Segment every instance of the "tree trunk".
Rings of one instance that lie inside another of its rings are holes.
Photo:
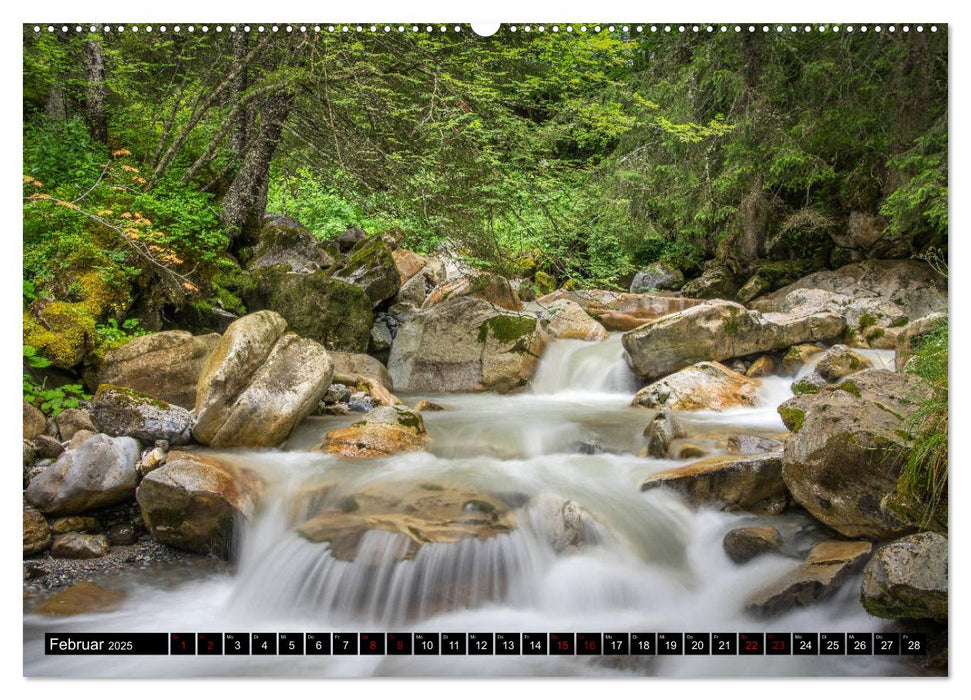
[[[281,92],[267,98],[263,106],[259,125],[249,143],[241,167],[224,197],[222,218],[229,231],[234,250],[244,246],[252,233],[259,229],[266,204],[270,165],[280,140],[283,125],[294,103],[294,95],[288,92]]]
[[[233,61],[240,69],[233,81],[231,88],[234,103],[238,104],[242,99],[245,92],[249,86],[248,73],[245,64],[247,53],[247,39],[248,33],[239,31],[233,35]],[[239,111],[234,121],[229,139],[230,147],[240,159],[244,158],[249,126],[251,119],[252,107],[245,107]]]
[[[93,38],[85,42],[85,72],[86,90],[85,111],[89,129],[91,135],[96,141],[106,144],[108,136],[108,128],[106,110],[105,61],[100,38]],[[95,25],[96,31],[101,32],[101,25]]]

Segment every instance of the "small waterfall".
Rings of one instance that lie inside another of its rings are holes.
[[[605,341],[597,343],[578,340],[555,340],[547,347],[531,385],[533,392],[537,394],[556,394],[570,392],[634,394],[639,384],[623,358],[622,333],[613,333]]]

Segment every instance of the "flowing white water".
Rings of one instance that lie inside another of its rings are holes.
[[[452,657],[257,657],[44,657],[40,641],[45,631],[275,632],[372,631],[467,632],[602,631],[606,632],[875,631],[884,623],[865,614],[858,602],[858,583],[850,582],[836,598],[768,622],[746,617],[744,600],[768,581],[795,568],[797,559],[766,555],[744,566],[733,565],[722,550],[722,536],[734,527],[771,521],[802,552],[807,518],[792,513],[771,519],[688,508],[676,497],[663,491],[639,492],[645,477],[683,462],[642,457],[643,431],[654,412],[629,407],[637,383],[624,364],[617,334],[602,344],[558,341],[547,350],[530,392],[515,396],[433,395],[448,411],[424,414],[431,441],[427,451],[365,461],[340,460],[308,449],[347,418],[308,419],[282,450],[240,451],[223,455],[264,473],[273,485],[264,510],[244,531],[235,573],[186,575],[175,586],[129,581],[127,601],[115,612],[55,620],[25,615],[25,674],[30,675],[101,676],[276,675],[286,676],[593,675],[729,676],[890,675],[911,672],[894,657]],[[403,536],[375,530],[363,536],[355,562],[333,558],[329,545],[311,543],[292,531],[292,495],[319,481],[338,484],[333,499],[369,486],[434,482],[491,493],[514,505],[518,527],[510,534],[452,544],[425,544],[413,559],[399,559],[407,544]],[[789,395],[790,379],[766,378],[758,407],[685,416],[690,431],[707,435],[784,430],[774,408]],[[556,552],[550,544],[548,502],[571,498],[594,518],[587,547]]]

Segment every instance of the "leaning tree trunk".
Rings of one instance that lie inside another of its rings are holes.
[[[222,205],[222,219],[227,228],[235,250],[245,244],[250,234],[259,228],[266,204],[270,165],[281,137],[283,125],[294,103],[294,95],[288,92],[281,92],[271,96],[264,102],[259,125],[249,142],[241,167],[225,195]]]
[[[92,138],[101,143],[107,143],[108,130],[106,107],[105,60],[100,37],[85,41],[85,77],[86,85],[85,108],[85,115]],[[101,32],[101,25],[95,25],[96,31]]]

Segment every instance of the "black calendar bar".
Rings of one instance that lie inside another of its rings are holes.
[[[927,641],[925,633],[716,632],[712,633],[648,632],[505,632],[435,633],[388,632],[310,632],[250,633],[176,632],[172,633],[46,633],[44,642],[47,655],[391,655],[496,655],[515,656],[538,655],[569,655],[590,656],[615,655],[926,655]]]

